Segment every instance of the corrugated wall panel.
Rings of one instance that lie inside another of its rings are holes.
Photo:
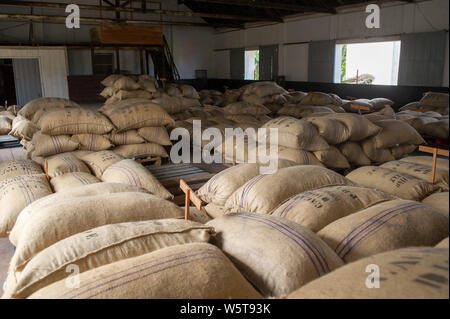
[[[39,62],[37,58],[31,58],[33,59],[25,58],[18,58],[13,60],[14,79],[16,92],[17,104],[20,105],[24,105],[33,99],[41,97],[42,95],[39,67]]]

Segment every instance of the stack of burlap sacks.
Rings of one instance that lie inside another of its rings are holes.
[[[81,186],[39,199],[21,211],[9,236],[16,248],[10,267],[4,298],[250,298],[273,297],[390,298],[448,298],[448,271],[444,270],[448,258],[448,212],[440,211],[420,202],[404,199],[377,189],[364,187],[345,177],[323,167],[300,165],[280,159],[278,171],[270,175],[260,175],[260,164],[237,165],[216,175],[198,191],[198,195],[209,204],[204,207],[211,220],[205,224],[177,219],[183,215],[183,211],[175,205],[134,186],[108,183]],[[403,256],[412,256],[417,263],[396,269],[397,276],[390,274],[379,289],[359,289],[365,282],[354,279],[350,274],[366,273],[367,262],[388,267],[390,262],[402,260]],[[67,265],[75,266],[80,273],[80,287],[67,286]],[[422,279],[443,278],[435,288],[415,279],[421,273],[433,274]],[[428,196],[434,190],[423,190],[421,196]],[[436,245],[447,248],[431,248]]]
[[[100,95],[106,99],[105,104],[113,103],[128,99],[135,98],[152,99],[154,94],[157,92],[158,84],[156,80],[152,76],[146,75],[132,76],[134,75],[127,76],[118,74],[114,74],[105,78],[101,83],[105,87],[100,94]]]
[[[9,134],[12,128],[18,113],[21,109],[16,105],[12,105],[6,108],[2,106],[0,106],[0,135],[5,135]]]
[[[449,115],[449,95],[444,93],[430,92],[426,92],[421,100],[417,102],[412,102],[400,108],[400,111],[404,111],[411,110],[415,111],[420,110],[421,112],[425,112],[430,111],[439,113],[442,115]]]
[[[316,166],[298,165],[280,159],[278,171],[271,175],[260,175],[260,164],[240,164],[219,173],[196,192],[207,204],[204,209],[214,219],[206,224],[213,226],[218,234],[213,240],[231,259],[261,293],[266,296],[302,298],[448,298],[448,273],[446,265],[448,261],[448,193],[433,193],[440,188],[410,175],[395,171],[398,181],[395,187],[385,186],[394,177],[376,172],[378,184],[366,186],[372,176],[355,177],[362,174],[356,171],[346,178],[325,168]],[[419,262],[407,267],[397,267],[381,284],[381,289],[366,289],[367,265],[374,264],[388,268],[389,262],[402,260],[403,256],[410,256]],[[432,288],[427,284],[433,281],[426,278],[414,281],[421,272],[441,278]],[[417,162],[430,160],[420,158],[404,159]],[[448,182],[448,160],[445,174]],[[417,168],[406,168],[412,171],[417,173]],[[389,163],[391,168],[399,163]],[[423,170],[421,177],[426,178]]]
[[[396,119],[403,121],[409,124],[417,130],[421,134],[424,136],[448,140],[449,136],[449,115],[442,115],[439,113],[434,111],[420,112],[408,110],[404,110],[395,114]]]

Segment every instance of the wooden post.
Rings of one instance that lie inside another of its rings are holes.
[[[431,179],[431,183],[434,184],[435,180],[436,169],[437,163],[437,155],[439,155],[449,157],[449,150],[442,149],[436,148],[438,147],[433,147],[422,145],[420,146],[419,147],[419,151],[433,154],[432,173]]]
[[[185,220],[189,220],[189,213],[190,203],[192,202],[195,206],[195,207],[206,215],[208,216],[207,212],[206,211],[203,206],[203,202],[188,185],[183,179],[180,179],[180,188],[185,194]]]
[[[433,153],[433,162],[432,169],[431,184],[434,184],[435,180],[436,171],[437,159],[437,148],[434,148]]]
[[[47,180],[51,181],[50,180],[48,173],[48,161],[46,160],[44,161],[44,165],[43,169],[44,167],[44,172],[46,176]]]

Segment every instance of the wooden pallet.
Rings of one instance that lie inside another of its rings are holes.
[[[165,188],[175,196],[174,201],[178,205],[184,205],[185,199],[185,193],[179,188],[181,178],[191,187],[193,191],[197,190],[207,182],[211,178],[216,174],[211,173],[199,168],[192,164],[169,164],[161,166],[145,166],[161,183]]]

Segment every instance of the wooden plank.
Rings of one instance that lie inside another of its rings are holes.
[[[449,150],[448,150],[437,148],[426,146],[422,146],[424,145],[420,146],[419,147],[419,151],[425,152],[428,153],[433,154],[435,149],[437,149],[437,155],[439,155],[449,157]]]
[[[109,44],[118,44],[163,45],[162,27],[156,27],[133,26],[125,25],[121,26],[111,25],[104,25],[91,29],[91,38],[94,43]]]

